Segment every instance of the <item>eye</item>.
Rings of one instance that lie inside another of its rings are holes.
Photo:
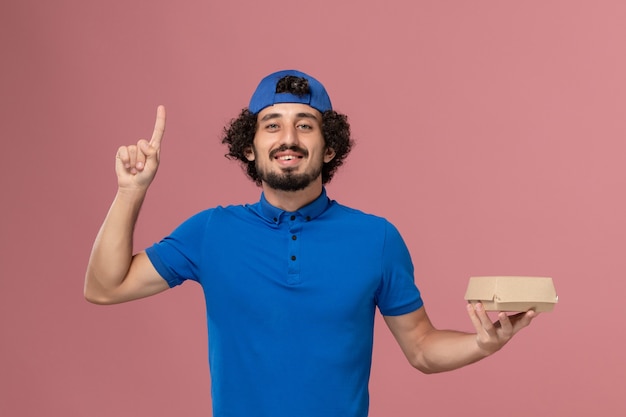
[[[313,128],[313,126],[308,124],[302,123],[297,125],[297,128],[304,130],[312,130]]]
[[[270,123],[265,125],[265,129],[273,131],[273,130],[277,130],[279,127],[279,125],[275,123]]]

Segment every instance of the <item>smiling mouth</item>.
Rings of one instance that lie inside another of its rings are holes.
[[[304,158],[308,156],[308,152],[304,149],[297,146],[287,146],[283,145],[278,148],[274,150],[270,153],[270,157],[276,160],[281,161],[291,161]]]
[[[304,156],[290,155],[282,155],[284,156],[279,156],[275,157],[275,159],[284,161],[288,161],[296,159],[302,159],[303,157]]]

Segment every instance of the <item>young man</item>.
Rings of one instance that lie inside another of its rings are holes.
[[[271,74],[261,81],[247,108],[225,128],[223,142],[229,146],[229,157],[240,160],[250,178],[263,188],[258,204],[210,208],[188,219],[169,236],[142,252],[132,255],[132,236],[139,209],[158,168],[160,147],[165,125],[165,109],[159,106],[152,140],[118,148],[116,165],[118,192],[95,242],[86,275],[85,296],[91,302],[104,304],[119,303],[155,294],[190,279],[201,283],[206,301],[214,417],[284,416],[315,417],[365,417],[368,412],[368,392],[375,312],[378,308],[412,366],[426,373],[447,371],[473,363],[499,350],[516,333],[531,322],[534,312],[511,316],[501,313],[493,324],[480,304],[466,309],[477,333],[470,334],[433,328],[413,279],[413,268],[408,251],[398,231],[387,220],[346,207],[328,198],[324,186],[342,163],[352,145],[347,117],[334,111],[324,87],[310,75],[290,70]]]

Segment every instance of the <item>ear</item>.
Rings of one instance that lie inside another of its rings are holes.
[[[243,153],[247,160],[251,162],[255,160],[255,155],[253,150],[251,146],[249,146],[245,148]]]
[[[324,163],[327,163],[331,161],[336,155],[336,153],[334,149],[333,148],[327,147],[324,154]]]

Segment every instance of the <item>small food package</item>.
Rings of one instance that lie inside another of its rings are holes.
[[[521,312],[532,310],[539,312],[545,312],[552,311],[558,300],[552,278],[546,277],[511,276],[481,276],[470,278],[464,299],[471,303],[482,303],[486,311]]]

